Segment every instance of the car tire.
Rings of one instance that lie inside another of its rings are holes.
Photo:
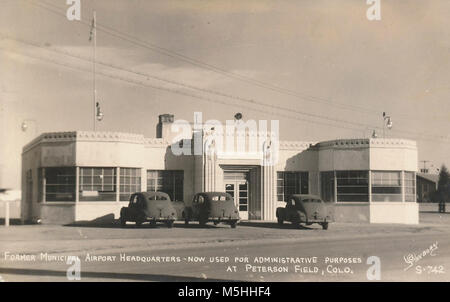
[[[325,222],[321,224],[323,230],[327,230],[328,228],[328,222]]]
[[[144,221],[144,219],[140,214],[136,219],[135,224],[136,222],[136,226],[140,227]]]
[[[200,218],[199,221],[200,226],[202,226],[202,227],[206,225],[207,221],[206,219],[202,218]]]
[[[190,216],[187,212],[183,211],[182,215],[183,219],[184,217],[185,225],[189,225],[190,220]]]
[[[166,222],[166,224],[168,228],[172,228],[174,224],[174,221],[172,220],[170,220]]]
[[[234,229],[235,228],[236,228],[237,223],[238,222],[234,221],[230,223],[230,227]]]
[[[125,227],[126,225],[126,220],[122,215],[119,220],[120,220],[120,225],[121,227]]]

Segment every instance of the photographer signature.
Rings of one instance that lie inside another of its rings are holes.
[[[438,248],[438,242],[436,242],[432,244],[426,249],[420,253],[416,254],[412,253],[409,254],[404,256],[404,260],[407,265],[408,263],[408,266],[403,270],[406,271],[422,259],[429,255],[430,256],[436,256],[435,252]]]

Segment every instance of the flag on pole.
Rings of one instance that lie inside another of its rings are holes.
[[[95,26],[95,18],[93,18],[91,24],[90,32],[89,41],[91,41],[93,37]]]

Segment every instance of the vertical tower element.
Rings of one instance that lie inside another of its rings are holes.
[[[163,115],[159,115],[159,123],[157,124],[156,135],[157,138],[162,138],[166,140],[169,140],[172,135],[171,130],[171,125],[174,121],[174,115],[172,114],[161,114]]]

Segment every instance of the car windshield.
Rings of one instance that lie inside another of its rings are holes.
[[[215,195],[217,196],[213,196],[211,199],[211,200],[216,201],[223,201],[228,200],[226,196],[221,196]]]
[[[319,199],[304,199],[301,201],[308,203],[319,203],[322,201]]]
[[[151,200],[166,200],[168,199],[164,196],[155,195],[153,196],[149,196],[148,199]]]

